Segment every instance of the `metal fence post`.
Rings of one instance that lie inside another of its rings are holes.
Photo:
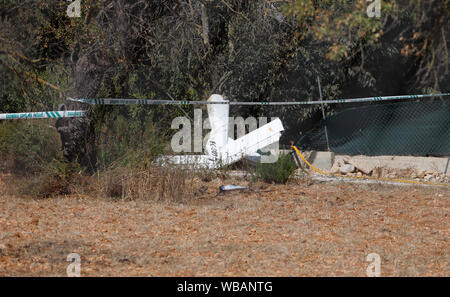
[[[330,148],[328,135],[327,128],[326,124],[325,119],[324,105],[322,101],[321,104],[321,106],[323,119],[324,123],[325,134],[327,145],[328,151],[331,151]],[[320,79],[318,75],[317,78],[318,86],[319,88],[320,100],[323,101],[322,92],[321,88]]]

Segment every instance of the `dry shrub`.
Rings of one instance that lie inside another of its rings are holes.
[[[19,189],[19,193],[25,196],[30,196],[34,198],[46,198],[54,196],[62,195],[66,195],[70,193],[69,184],[58,176],[54,176],[45,174],[43,174],[33,177],[26,182],[25,181]]]
[[[62,155],[60,149],[61,145],[59,135],[56,130],[51,128],[49,120],[36,121],[17,121],[0,123],[0,171],[29,176],[31,174],[39,174],[44,173],[49,163],[55,159],[59,159]]]
[[[96,183],[97,187],[96,192],[102,196],[107,197],[126,200],[134,200],[138,199],[142,200],[169,201],[183,202],[194,198],[194,175],[188,171],[174,167],[153,167],[146,170],[137,171],[123,170],[115,170],[103,173],[99,176]]]
[[[107,197],[116,198],[122,198],[123,194],[123,184],[122,179],[120,176],[116,175],[108,175],[106,178],[106,182],[105,193]]]
[[[72,193],[74,188],[78,187],[82,176],[79,173],[81,168],[76,164],[54,159],[46,165],[43,172],[37,175],[28,177],[24,177],[23,181],[18,184],[18,192],[23,195],[27,196],[31,196],[34,198],[44,198],[61,195],[67,195]]]
[[[189,171],[177,168],[171,167],[167,167],[165,168],[161,168],[157,174],[158,186],[158,199],[171,199],[175,201],[181,201],[189,199],[193,197],[193,175]]]

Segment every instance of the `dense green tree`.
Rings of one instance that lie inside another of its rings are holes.
[[[232,100],[254,101],[313,100],[318,98],[317,77],[321,79],[324,97],[330,99],[345,96],[387,95],[428,92],[448,91],[448,22],[449,0],[382,0],[380,17],[368,17],[367,8],[371,3],[364,0],[306,0],[284,1],[212,0],[163,0],[159,1],[121,0],[81,0],[81,18],[69,18],[66,13],[69,2],[53,0],[16,1],[0,0],[0,112],[10,112],[58,108],[62,102],[71,108],[85,108],[65,101],[65,97],[121,97],[196,100],[205,100],[213,93],[222,93]],[[157,107],[95,107],[87,120],[59,121],[57,125],[63,136],[66,157],[92,164],[98,156],[94,153],[86,159],[88,152],[100,147],[105,138],[102,131],[114,129],[118,118],[126,118],[137,123],[128,125],[134,132],[146,135],[149,125],[159,131],[168,130],[171,119],[175,116],[189,113],[191,108]],[[284,125],[293,133],[287,133],[283,141],[295,139],[298,128],[306,129],[321,117],[315,108],[283,107],[271,109],[233,107],[233,115],[282,116]],[[117,137],[116,142],[129,141],[126,137]],[[333,112],[329,105],[326,112]]]

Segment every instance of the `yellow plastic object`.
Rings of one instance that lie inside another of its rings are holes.
[[[383,181],[389,181],[405,183],[418,184],[425,184],[430,185],[445,186],[450,187],[450,184],[437,183],[427,182],[414,181],[410,180],[396,179],[387,179],[389,178],[380,179],[373,177],[367,177],[369,176],[364,177],[344,176],[325,172],[319,169],[314,166],[309,162],[307,160],[295,145],[291,145],[291,147],[300,158],[311,168],[315,171],[321,174],[329,176],[333,176],[346,178],[361,179],[371,179]]]

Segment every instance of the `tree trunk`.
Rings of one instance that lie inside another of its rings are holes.
[[[56,123],[56,127],[61,136],[63,155],[68,162],[77,162],[89,172],[94,172],[96,169],[96,156],[95,135],[94,122],[89,117],[83,118],[66,118],[58,119]],[[81,57],[75,64],[73,72],[74,84],[67,96],[77,98],[94,98],[99,89],[106,69],[105,65],[100,62],[95,53],[91,53]],[[70,101],[68,101],[60,108],[65,110],[76,109],[85,109],[88,108],[84,105]]]

